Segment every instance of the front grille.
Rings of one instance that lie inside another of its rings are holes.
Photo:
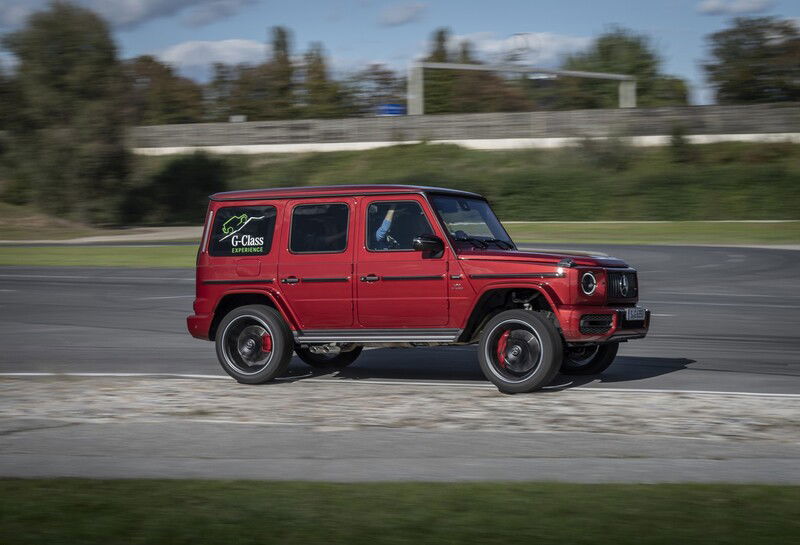
[[[609,314],[586,314],[581,317],[579,325],[580,332],[583,334],[590,334],[590,335],[607,333],[610,329],[612,325],[613,315]]]
[[[632,299],[638,297],[638,282],[636,272],[608,271],[608,299]]]

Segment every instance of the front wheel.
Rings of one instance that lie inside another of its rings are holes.
[[[561,365],[562,357],[562,341],[552,321],[540,313],[521,310],[508,310],[498,314],[488,322],[480,340],[478,353],[481,368],[485,376],[504,393],[520,393],[533,391],[548,385],[557,373]]]
[[[565,375],[592,375],[599,374],[606,370],[613,362],[617,354],[619,343],[610,343],[608,344],[570,348],[565,351],[563,361],[560,372]]]

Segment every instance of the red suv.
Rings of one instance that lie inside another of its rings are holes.
[[[556,374],[599,374],[615,359],[619,343],[646,336],[650,313],[638,305],[637,272],[619,259],[581,254],[520,251],[481,195],[441,188],[398,185],[360,185],[236,191],[212,195],[198,256],[194,313],[187,321],[192,336],[214,341],[222,369],[241,383],[263,383],[284,373],[294,352],[310,366],[342,367],[355,361],[364,347],[478,344],[479,363],[486,377],[503,392],[527,392],[546,386]]]

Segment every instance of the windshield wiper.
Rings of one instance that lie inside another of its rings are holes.
[[[514,249],[514,245],[504,240],[493,238],[489,238],[491,239],[484,239],[485,242],[489,243],[493,243],[497,244],[500,248],[507,249]]]
[[[473,237],[458,237],[454,239],[457,241],[463,241],[472,243],[476,247],[484,249],[489,247],[488,243],[483,240]]]

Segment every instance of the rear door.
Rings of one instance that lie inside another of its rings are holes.
[[[214,214],[213,223],[209,225],[207,272],[202,276],[211,282],[222,283],[268,282],[275,277],[277,260],[272,249],[277,215],[280,212],[274,204],[260,203],[244,205],[240,204],[224,205],[217,208]]]
[[[284,225],[278,270],[280,291],[296,315],[301,329],[335,329],[348,328],[354,326],[353,291],[353,220],[356,200],[352,198],[317,198],[289,201],[284,212]]]
[[[443,235],[427,209],[427,203],[417,195],[362,198],[359,208],[360,227],[358,257],[356,268],[357,313],[359,326],[370,329],[442,327],[448,324],[447,249],[440,257],[430,257],[412,249],[412,239],[419,235],[428,234]]]

